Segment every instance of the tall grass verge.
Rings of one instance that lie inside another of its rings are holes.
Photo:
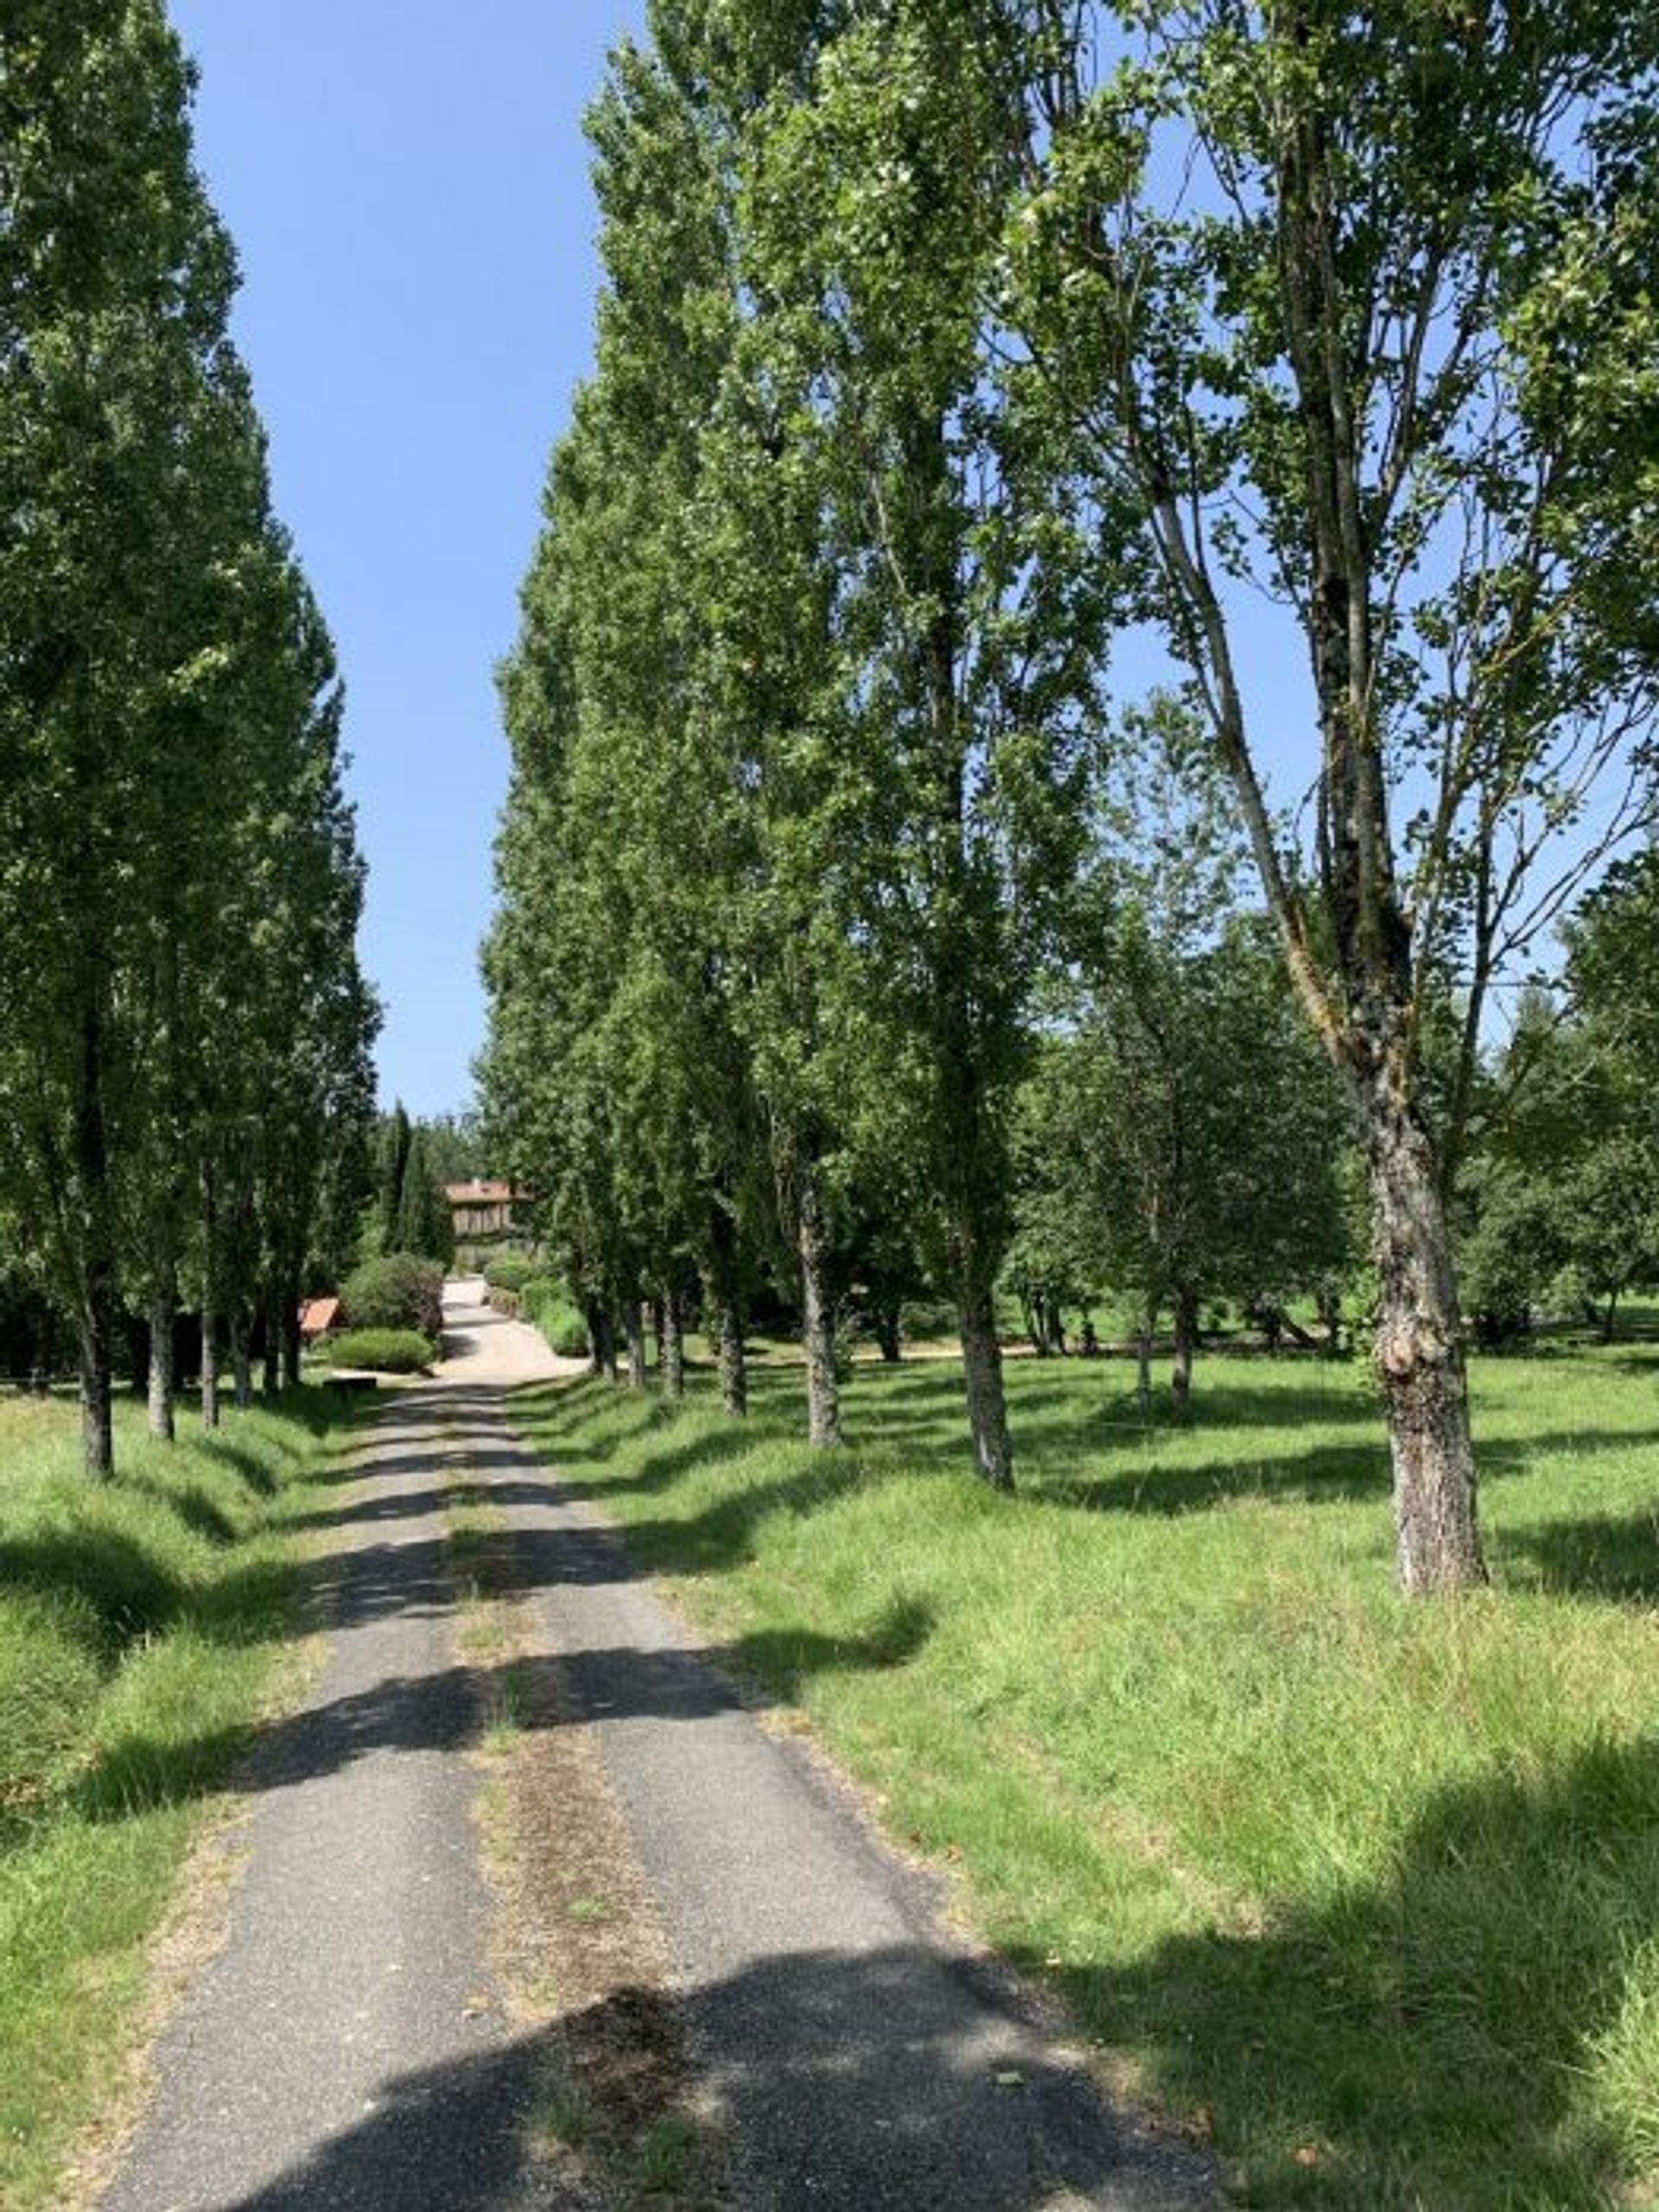
[[[147,1943],[167,1910],[188,1844],[269,1700],[292,1618],[299,1541],[289,1522],[330,1462],[331,1427],[343,1418],[326,1392],[302,1390],[230,1420],[214,1436],[184,1429],[171,1450],[146,1438],[137,1408],[119,1408],[119,1479],[92,1486],[79,1472],[79,1414],[69,1402],[0,1399],[0,2208],[19,2212],[60,2202],[63,2161],[79,2132],[109,2096],[145,1995]]]
[[[1389,1476],[1380,1419],[1360,1367],[1218,1361],[1202,1370],[1192,1418],[1140,1421],[1118,1363],[1016,1363],[1008,1373],[1022,1492],[999,1498],[968,1475],[958,1370],[950,1362],[858,1370],[847,1395],[849,1449],[813,1455],[800,1441],[799,1374],[757,1369],[749,1422],[727,1424],[704,1390],[681,1411],[586,1380],[522,1393],[517,1419],[555,1472],[620,1521],[640,1563],[665,1575],[719,1659],[795,1707],[870,1791],[893,1834],[938,1862],[983,1932],[1066,1999],[1116,2087],[1215,2142],[1243,2203],[1379,2212],[1578,2212],[1659,2201],[1659,1363],[1632,1352],[1483,1363],[1475,1381],[1487,1529],[1498,1587],[1457,1604],[1406,1603],[1392,1592]]]

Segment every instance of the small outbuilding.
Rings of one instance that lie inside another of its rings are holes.
[[[339,1325],[340,1302],[338,1297],[323,1297],[305,1300],[300,1308],[300,1331],[302,1342],[314,1345]]]

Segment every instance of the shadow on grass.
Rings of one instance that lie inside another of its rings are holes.
[[[0,1538],[0,1582],[74,1600],[89,1608],[111,1650],[168,1628],[181,1615],[188,1597],[183,1586],[148,1549],[122,1532],[92,1522],[72,1535],[54,1529]]]
[[[1109,2042],[1150,2049],[1156,2098],[1176,2113],[1211,2114],[1224,2147],[1255,2146],[1243,2201],[1256,2206],[1440,2207],[1489,2212],[1529,2204],[1560,2212],[1602,2212],[1622,2196],[1619,2151],[1588,2077],[1627,2000],[1641,2001],[1642,1948],[1659,1934],[1659,1743],[1597,1745],[1541,1779],[1497,1773],[1440,1791],[1411,1826],[1385,1881],[1346,1891],[1327,1904],[1272,1912],[1266,1934],[1181,1936],[1127,1971],[1078,1962],[1055,1978],[1086,2024]],[[1630,2052],[1630,2081],[1653,2082],[1652,1988],[1647,2047]]]
[[[1596,1516],[1506,1529],[1497,1540],[1497,1548],[1504,1560],[1516,1560],[1547,1592],[1602,1599],[1647,1608],[1659,1604],[1659,1508],[1615,1516]]]

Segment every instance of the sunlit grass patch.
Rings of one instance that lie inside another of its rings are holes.
[[[1140,1417],[1124,1362],[1014,1362],[1007,1370],[1021,1494],[996,1498],[969,1474],[958,1371],[947,1362],[857,1369],[847,1395],[849,1448],[816,1456],[804,1445],[799,1372],[757,1368],[748,1424],[728,1425],[702,1389],[682,1412],[588,1381],[521,1395],[518,1417],[556,1472],[620,1521],[639,1560],[666,1575],[719,1660],[802,1710],[873,1794],[893,1834],[947,1868],[983,1929],[1067,1998],[1115,2080],[1217,2142],[1247,2203],[1495,2212],[1659,2200],[1659,1360],[1630,1348],[1481,1363],[1474,1383],[1494,1591],[1448,1605],[1408,1603],[1394,1594],[1388,1455],[1364,1365],[1219,1358],[1202,1364],[1191,1417]]]
[[[65,2152],[108,2091],[145,1990],[148,1942],[165,1912],[188,1847],[259,1719],[291,1626],[298,1541],[291,1525],[327,1462],[327,1429],[339,1414],[320,1393],[302,1392],[229,1420],[213,1437],[185,1427],[171,1450],[143,1435],[141,1408],[119,1408],[118,1481],[92,1486],[79,1471],[79,1414],[68,1402],[0,1400],[0,2205],[12,2212],[56,2202]]]

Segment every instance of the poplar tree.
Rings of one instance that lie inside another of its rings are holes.
[[[1652,626],[1629,586],[1634,550],[1650,547],[1651,396],[1627,371],[1652,347],[1655,23],[1650,13],[1567,0],[1519,10],[1450,11],[1412,0],[1362,11],[1298,0],[1247,14],[1209,0],[1138,10],[1005,0],[976,14],[974,36],[1017,48],[1026,97],[1022,191],[1009,213],[1004,304],[1092,476],[1102,515],[1135,531],[1135,570],[1231,783],[1294,988],[1345,1089],[1370,1175],[1380,1298],[1375,1356],[1393,1446],[1398,1580],[1408,1592],[1453,1590],[1484,1580],[1459,1308],[1446,1216],[1490,989],[1645,810],[1639,744],[1653,726]],[[1309,699],[1293,798],[1309,792],[1299,837],[1270,805],[1265,749],[1273,721],[1241,643],[1244,591],[1276,599],[1306,660]],[[1465,1009],[1460,1074],[1443,1112],[1424,1079],[1426,1038],[1451,983]],[[1613,801],[1589,829],[1592,793],[1605,777]]]

